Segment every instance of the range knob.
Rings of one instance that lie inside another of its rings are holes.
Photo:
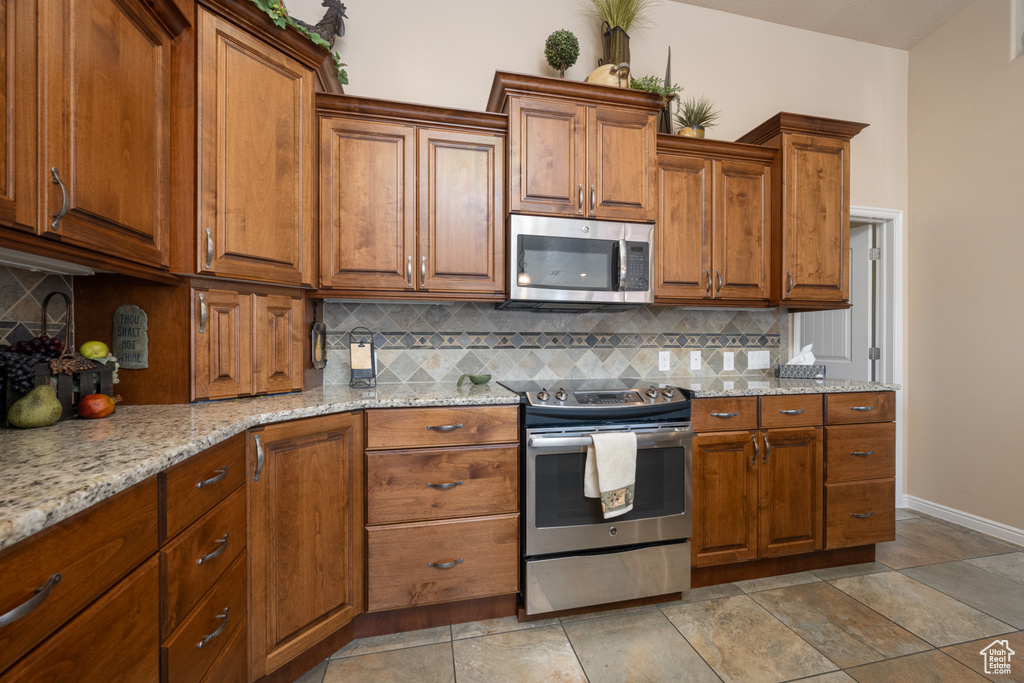
[[[563,403],[568,397],[567,393],[563,388],[559,388],[555,394],[555,399]]]
[[[546,388],[542,388],[536,395],[538,400],[542,402],[546,402],[550,397],[550,395]]]
[[[657,388],[652,385],[645,393],[647,397],[653,400],[657,398],[659,393]]]
[[[671,387],[665,387],[662,391],[662,395],[667,399],[671,399],[675,394],[675,390]]]

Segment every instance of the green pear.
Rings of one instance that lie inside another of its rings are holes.
[[[8,421],[12,426],[20,428],[33,428],[49,426],[60,419],[62,412],[62,406],[56,395],[55,389],[48,384],[36,387],[12,405],[8,411]]]

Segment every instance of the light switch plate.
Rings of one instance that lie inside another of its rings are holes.
[[[770,355],[768,350],[759,350],[757,351],[748,351],[748,369],[768,369],[770,364]]]
[[[670,351],[659,351],[659,371],[670,371]]]
[[[702,365],[701,350],[691,350],[690,355],[690,360],[689,369],[692,371],[698,371],[702,369]]]
[[[725,351],[727,352],[723,352],[723,371],[735,371],[735,366],[734,361],[735,353],[730,351]]]

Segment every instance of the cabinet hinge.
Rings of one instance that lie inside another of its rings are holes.
[[[880,351],[880,347],[868,347],[868,356],[869,360],[878,360],[881,358]]]
[[[881,256],[881,248],[869,248],[869,260],[875,261],[880,260]]]

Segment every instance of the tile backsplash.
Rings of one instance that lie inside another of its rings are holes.
[[[50,292],[59,291],[65,293],[73,303],[73,276],[41,273],[12,267],[0,266],[0,345],[8,345],[35,337],[42,332],[41,308],[44,299]],[[63,336],[67,312],[63,299],[56,297],[49,303],[47,333],[51,336]]]
[[[347,384],[349,380],[348,332],[359,326],[372,330],[378,358],[378,382],[387,383],[407,381],[453,381],[464,373],[490,373],[497,379],[513,380],[600,377],[737,377],[746,371],[748,350],[768,350],[772,366],[779,361],[780,350],[787,347],[788,318],[785,310],[686,309],[671,307],[640,307],[618,312],[555,313],[499,310],[485,303],[425,304],[391,303],[361,303],[326,301],[323,318],[328,328],[328,363],[325,373],[325,384]],[[701,371],[689,371],[689,356],[692,349],[701,349],[703,364]],[[735,371],[723,372],[723,351],[735,351]],[[658,351],[670,351],[670,371],[658,371]]]

